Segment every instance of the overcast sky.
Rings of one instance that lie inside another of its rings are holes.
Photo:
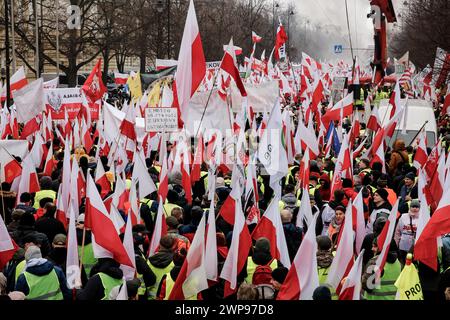
[[[343,36],[345,35],[346,43],[341,43],[343,39],[337,39],[329,43],[330,53],[334,53],[334,44],[341,44],[345,47],[349,47],[346,15],[345,4],[345,0],[278,0],[284,6],[290,3],[294,3],[296,7],[295,14],[302,16],[307,16],[311,23],[317,23],[329,25],[339,26]],[[370,11],[370,5],[369,0],[347,0],[350,26],[353,48],[368,48],[369,45],[373,47],[373,25],[372,20],[367,18],[367,15]],[[368,57],[368,51],[354,51],[359,54],[361,59]],[[345,50],[343,54],[338,58],[346,58],[350,59],[351,55],[349,50]],[[394,7],[396,10],[404,0],[393,0]]]

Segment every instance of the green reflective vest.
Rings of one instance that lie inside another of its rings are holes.
[[[166,279],[165,286],[165,295],[164,300],[168,300],[172,290],[175,283],[175,281],[171,278],[170,273],[167,273],[166,276],[165,281]],[[196,295],[184,299],[187,300],[198,300]]]
[[[98,274],[101,280],[102,284],[104,288],[104,296],[101,300],[109,300],[109,296],[111,291],[114,287],[122,285],[123,281],[122,279],[116,279],[104,273],[100,272]]]
[[[15,283],[17,283],[18,278],[22,273],[25,268],[26,263],[25,259],[23,260],[17,264],[15,274]]]
[[[164,205],[164,209],[165,217],[167,217],[171,216],[171,213],[174,208],[181,208],[181,207],[175,204],[169,203],[165,203]]]
[[[247,277],[245,278],[245,282],[251,284],[253,279],[253,275],[258,265],[254,263],[252,257],[248,257],[247,262]],[[276,267],[277,269],[277,260],[275,259],[273,259],[269,266],[273,271]]]
[[[392,264],[386,262],[384,269],[384,273],[380,280],[381,280],[381,284],[380,284],[379,288],[375,288],[371,293],[367,292],[363,293],[366,300],[395,300],[397,289],[394,285],[401,272],[401,264],[397,259],[396,262]]]
[[[148,298],[150,300],[155,300],[156,298],[157,289],[158,289],[160,283],[163,276],[164,275],[170,272],[174,266],[174,264],[172,261],[167,267],[163,268],[158,268],[154,266],[153,266],[150,261],[149,265],[154,274],[155,274],[156,278],[155,284],[152,286],[147,288]]]
[[[42,190],[37,192],[36,191],[34,203],[33,207],[36,209],[38,209],[40,208],[39,201],[45,198],[50,198],[54,201],[56,198],[56,192],[52,190]]]
[[[96,264],[98,260],[96,259],[94,255],[92,243],[88,243],[90,244],[85,244],[83,254],[82,264],[83,264],[87,277],[89,278],[92,267]],[[78,246],[79,259],[81,260],[81,256],[82,246]]]
[[[54,269],[48,274],[43,276],[38,276],[25,271],[24,274],[27,284],[29,288],[29,293],[26,297],[26,300],[63,300],[63,296],[61,291],[58,277]]]

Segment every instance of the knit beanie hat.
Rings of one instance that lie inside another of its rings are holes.
[[[388,202],[388,197],[389,195],[387,190],[383,188],[379,188],[381,189],[378,189],[374,192],[377,193],[384,201]]]
[[[37,259],[42,258],[42,256],[40,248],[36,246],[31,246],[26,250],[25,254],[25,258],[26,262],[30,261],[32,259]]]
[[[272,271],[272,278],[279,283],[281,283],[282,284],[284,282],[289,270],[285,267],[278,267]]]
[[[332,244],[331,239],[327,236],[317,236],[316,241],[317,241],[318,249],[321,250],[330,250],[332,246]]]
[[[270,241],[266,238],[262,237],[258,239],[257,239],[255,243],[254,250],[255,253],[266,253],[270,254]]]
[[[407,178],[413,181],[414,181],[416,176],[415,175],[414,173],[410,172],[406,174],[405,178]]]
[[[313,293],[313,300],[331,300],[331,293],[330,289],[326,286],[320,286],[316,288]]]

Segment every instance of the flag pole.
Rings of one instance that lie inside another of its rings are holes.
[[[84,254],[85,242],[86,233],[86,229],[85,225],[83,225],[83,229],[82,244],[80,257],[80,261],[79,265],[80,271],[82,268],[83,258]],[[89,278],[89,275],[86,276]]]
[[[426,121],[425,122],[418,131],[416,135],[413,138],[409,144],[408,147],[411,145],[420,133],[428,122],[428,120]]]
[[[211,89],[207,99],[205,107],[202,114],[200,122],[198,127],[197,132],[195,136],[196,137],[198,136],[200,128],[206,112],[207,107],[208,107],[211,96],[214,89],[214,86],[216,82],[218,75],[220,71],[220,67],[216,72],[214,78],[213,84],[213,88]]]
[[[6,224],[6,216],[4,202],[4,197],[3,192],[2,185],[0,182],[0,189],[1,197],[2,207],[3,219]],[[2,168],[1,169],[2,164],[0,162],[0,172]]]

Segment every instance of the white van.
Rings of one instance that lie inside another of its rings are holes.
[[[408,99],[407,113],[406,136],[401,133],[403,126],[403,117],[397,125],[390,144],[392,145],[396,139],[401,139],[405,141],[406,146],[410,145],[413,141],[412,140],[417,136],[418,132],[425,123],[425,128],[427,139],[427,147],[433,148],[437,141],[438,137],[438,133],[436,120],[432,103],[428,101],[417,99]],[[389,99],[384,99],[380,101],[379,114],[383,126],[389,121],[389,117],[392,107],[389,103]],[[406,102],[406,98],[401,100],[402,105]]]

